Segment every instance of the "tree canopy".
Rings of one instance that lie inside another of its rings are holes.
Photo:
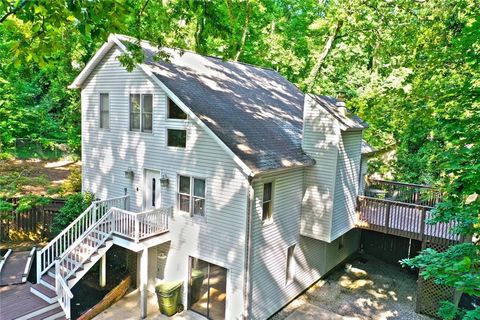
[[[456,232],[473,235],[479,233],[480,193],[480,104],[479,99],[480,7],[475,0],[388,1],[374,0],[316,0],[173,1],[125,0],[107,1],[93,0],[45,1],[14,0],[1,2],[0,8],[0,148],[5,155],[13,146],[16,138],[31,138],[47,142],[54,139],[65,139],[76,153],[80,148],[80,125],[79,92],[65,89],[110,33],[122,33],[163,46],[176,47],[275,69],[304,91],[334,96],[340,91],[345,92],[348,107],[367,121],[371,127],[365,134],[366,139],[378,149],[394,149],[397,155],[393,161],[379,161],[373,168],[379,172],[390,171],[397,180],[435,185],[445,192],[445,200],[436,210],[434,221],[460,221]],[[480,265],[477,246],[465,245],[455,249],[455,255],[426,254],[411,263],[418,266],[449,259],[467,257],[471,260],[467,272],[478,277]],[[132,56],[121,61],[129,68],[143,58],[131,47]],[[446,281],[440,274],[444,271],[436,269],[438,281]],[[478,291],[468,291],[478,296]]]

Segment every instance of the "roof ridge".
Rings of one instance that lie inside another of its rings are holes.
[[[204,55],[189,49],[185,49],[172,47],[164,47],[165,49],[176,50],[184,52],[189,52],[196,55],[207,58],[210,58],[218,60],[225,62],[244,65],[260,69],[271,71],[278,73],[278,71],[274,69],[267,67],[256,65],[249,63],[241,61],[236,61],[228,59],[225,59],[211,55]],[[159,50],[158,47],[148,40],[138,39],[134,38],[134,37],[122,34],[112,34],[121,40],[122,37],[126,39],[123,40],[130,41],[134,41],[139,40],[140,42],[144,42],[146,43],[153,48]]]

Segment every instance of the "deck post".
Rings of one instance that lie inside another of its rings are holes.
[[[426,213],[426,209],[424,206],[422,209],[421,218],[421,222],[420,229],[419,234],[420,232],[420,241],[423,241],[425,237],[425,227]]]
[[[101,257],[100,264],[100,269],[99,284],[102,288],[106,286],[106,253]]]
[[[140,284],[139,288],[140,292],[140,297],[141,317],[142,319],[146,318],[147,314],[147,305],[148,295],[147,291],[148,273],[148,248],[144,248],[140,253],[140,266],[139,270],[140,276]]]
[[[386,206],[385,223],[385,227],[384,232],[388,234],[389,234],[389,225],[391,210],[391,203],[389,202],[387,202]]]

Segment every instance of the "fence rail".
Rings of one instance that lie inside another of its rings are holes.
[[[412,184],[399,182],[376,179],[370,179],[367,180],[367,185],[365,189],[365,196],[407,203],[428,206],[432,207],[443,200],[440,192],[427,185]]]
[[[61,199],[55,199],[50,204],[42,206],[36,206],[29,210],[21,212],[16,212],[15,210],[18,204],[19,198],[7,199],[7,201],[13,204],[13,210],[9,211],[0,211],[0,219],[0,241],[11,240],[24,240],[24,238],[44,239],[52,236],[50,228],[52,224],[54,215],[65,205],[65,200]],[[9,219],[5,217],[9,215]]]
[[[461,236],[451,233],[450,230],[456,226],[456,222],[429,224],[425,223],[431,216],[431,211],[432,207],[377,198],[365,196],[359,196],[357,210],[357,225],[361,228],[385,233],[409,238],[422,241],[428,241],[448,245],[462,241]]]

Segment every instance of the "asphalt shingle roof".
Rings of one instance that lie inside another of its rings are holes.
[[[153,58],[158,50],[145,42],[140,42],[146,57],[146,62],[156,77],[164,84],[201,120],[255,173],[284,168],[314,164],[314,160],[303,151],[301,145],[302,137],[304,94],[298,88],[275,71],[250,65],[197,54],[189,51],[182,52],[171,49],[162,49],[171,56],[168,60],[155,61]],[[335,108],[335,99],[318,96],[329,108]],[[122,42],[131,41],[131,38],[119,36]]]

